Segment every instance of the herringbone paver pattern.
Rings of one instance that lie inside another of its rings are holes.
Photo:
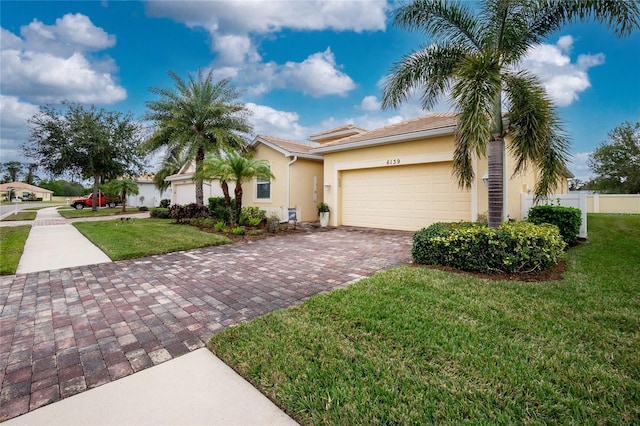
[[[354,280],[409,261],[411,241],[410,233],[341,228],[326,232],[311,232],[133,260],[5,277],[0,280],[0,378],[0,420],[14,417],[44,405],[120,378],[204,346],[212,334],[227,326],[296,304],[313,295],[345,286]]]

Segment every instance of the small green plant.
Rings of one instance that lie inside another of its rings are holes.
[[[279,227],[280,219],[278,215],[273,214],[272,213],[267,220],[267,229],[268,231],[273,233],[277,232]]]
[[[160,208],[154,208],[150,209],[150,217],[152,218],[163,219],[167,219],[170,217],[169,214],[169,210],[168,208],[164,208],[158,207]]]
[[[245,230],[244,227],[240,226],[237,226],[231,230],[231,233],[235,235],[243,235],[245,234]]]
[[[146,206],[141,206],[137,208],[139,209],[137,210],[142,211],[149,211],[149,208]]]
[[[330,211],[330,208],[328,204],[324,202],[321,202],[317,204],[317,209],[318,215],[319,217],[320,213],[326,213]]]
[[[225,232],[226,228],[226,223],[223,221],[219,221],[215,223],[214,228],[216,232]]]
[[[263,229],[253,229],[255,230],[250,230],[246,232],[246,235],[252,236],[256,236],[261,235],[265,233],[265,230]]]
[[[170,199],[162,199],[159,204],[160,209],[161,208],[165,208],[168,209],[170,205],[171,201]]]
[[[254,227],[259,226],[263,219],[261,218],[257,218],[249,218],[248,221],[249,226],[250,226]]]

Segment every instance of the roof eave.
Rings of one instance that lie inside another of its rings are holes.
[[[456,126],[452,125],[439,128],[406,133],[379,138],[370,139],[324,147],[315,148],[311,150],[314,154],[327,153],[350,150],[401,142],[406,142],[420,139],[424,139],[447,135],[454,134]]]

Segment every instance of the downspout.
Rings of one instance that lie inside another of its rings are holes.
[[[294,156],[292,161],[289,162],[287,166],[286,175],[286,199],[287,209],[290,208],[290,169],[293,164],[298,160],[298,156]]]

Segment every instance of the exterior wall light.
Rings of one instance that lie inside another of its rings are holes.
[[[484,186],[487,187],[488,187],[489,178],[488,173],[489,172],[485,172],[481,179]]]

